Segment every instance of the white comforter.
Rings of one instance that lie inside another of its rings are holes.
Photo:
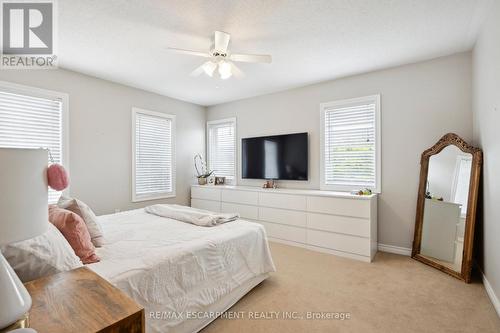
[[[145,308],[147,332],[171,332],[186,318],[175,314],[190,312],[204,311],[211,305],[251,279],[266,273],[275,271],[264,230],[261,225],[241,220],[210,228],[197,226],[174,220],[145,213],[142,209],[99,217],[106,241],[106,245],[96,250],[102,261],[87,266],[125,292]],[[151,319],[150,312],[161,312],[162,319]]]

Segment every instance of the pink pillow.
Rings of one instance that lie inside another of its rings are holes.
[[[66,171],[62,165],[58,164],[53,164],[48,167],[47,172],[48,185],[53,189],[57,191],[61,191],[67,188],[69,183],[69,179]]]
[[[95,248],[91,241],[90,235],[82,218],[76,214],[68,210],[60,208],[54,205],[49,205],[49,221],[61,232],[75,252],[75,253],[81,260],[85,264],[99,262],[100,258],[95,253]]]

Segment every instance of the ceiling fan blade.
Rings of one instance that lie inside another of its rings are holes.
[[[227,51],[230,39],[230,34],[223,32],[219,31],[215,31],[214,36],[214,46],[215,50],[220,52],[221,53],[227,53]]]
[[[193,71],[189,74],[191,75],[189,76],[196,77],[200,75],[204,72],[204,67],[205,63],[203,64],[198,67]]]
[[[190,55],[204,57],[210,57],[210,55],[206,52],[202,52],[190,50],[181,49],[175,48],[170,48],[169,46],[168,50],[178,53]]]
[[[244,78],[245,76],[244,72],[232,62],[231,61],[231,66],[232,74],[237,78]]]
[[[231,60],[241,62],[262,63],[271,63],[273,58],[269,55],[264,55],[244,54],[231,54],[230,57]]]
[[[190,75],[194,77],[198,76],[203,73],[205,73],[209,76],[212,77],[214,72],[217,67],[217,63],[216,63],[212,61],[207,61],[200,66],[195,69]]]

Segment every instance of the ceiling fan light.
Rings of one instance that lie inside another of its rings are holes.
[[[206,74],[211,77],[213,77],[214,72],[217,67],[217,64],[211,61],[207,61],[203,66],[203,69]]]
[[[230,63],[225,61],[221,61],[219,64],[218,69],[221,79],[227,79],[231,77],[232,75],[232,67]]]
[[[229,74],[220,75],[221,79],[225,80],[226,79],[230,78],[232,75],[232,73],[227,73]]]

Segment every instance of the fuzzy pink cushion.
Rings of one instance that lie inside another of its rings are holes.
[[[68,210],[60,208],[54,205],[49,205],[49,221],[61,232],[75,252],[75,253],[81,260],[85,264],[99,262],[100,258],[95,253],[95,248],[91,241],[90,235],[88,231],[85,223],[81,217],[74,213]]]
[[[57,191],[61,191],[68,187],[69,181],[68,175],[66,171],[62,165],[58,164],[53,164],[48,167],[47,173],[48,183],[48,184],[51,188]]]

